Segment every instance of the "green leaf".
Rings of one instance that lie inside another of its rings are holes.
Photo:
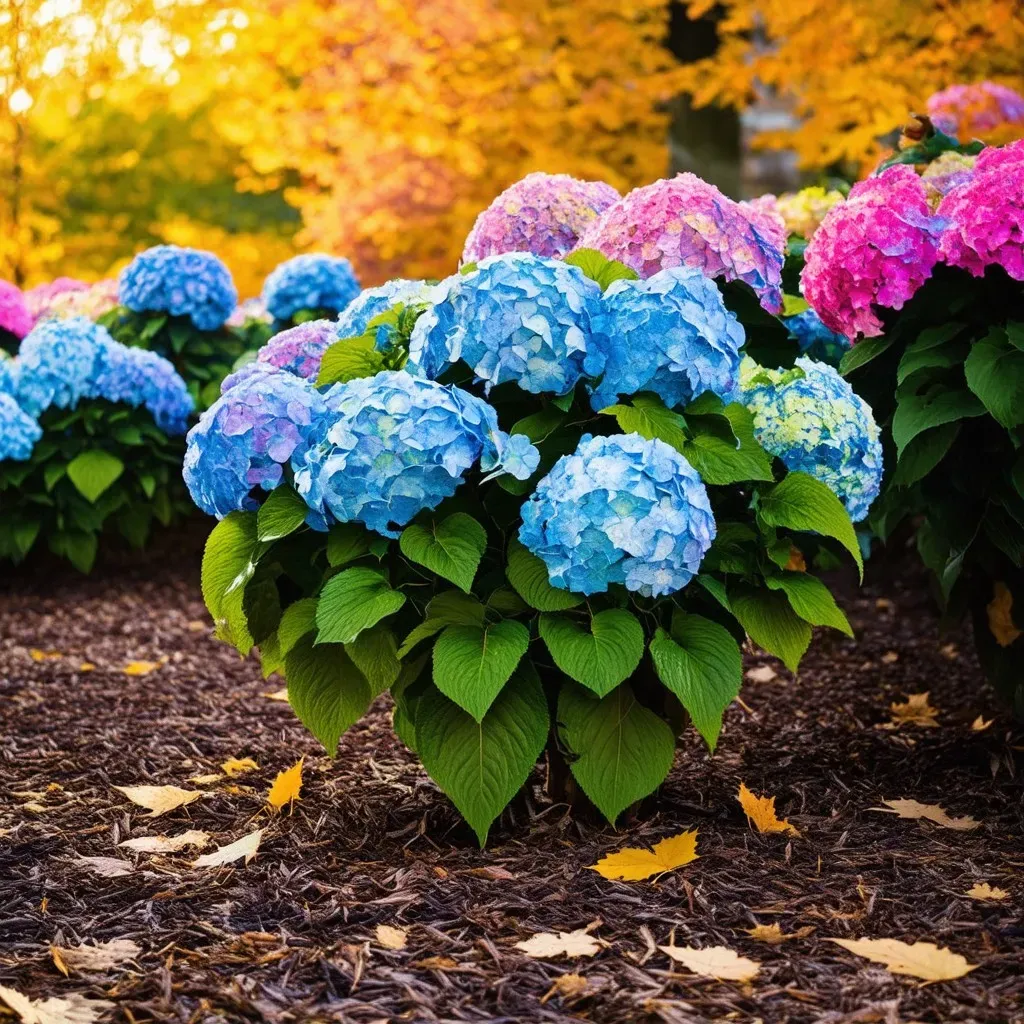
[[[405,594],[392,589],[386,578],[381,573],[369,568],[356,567],[343,570],[325,584],[319,600],[316,619],[319,631],[316,643],[350,643],[364,630],[398,611],[406,601]]]
[[[284,610],[277,631],[279,651],[282,658],[288,654],[302,637],[316,630],[316,613],[318,601],[315,597],[308,597],[294,602]]]
[[[916,436],[933,427],[967,418],[979,416],[985,414],[985,406],[970,392],[963,390],[952,390],[939,386],[933,386],[923,393],[912,393],[899,399],[892,423],[892,436],[897,448],[897,452],[900,457],[904,449]]]
[[[382,623],[360,633],[355,640],[345,646],[345,651],[363,675],[369,685],[371,696],[375,697],[388,690],[398,678],[403,666],[397,657],[397,645],[395,637],[391,629]]]
[[[695,726],[713,753],[720,733],[725,710],[739,694],[742,682],[742,656],[736,640],[724,627],[704,616],[678,613],[673,615],[671,635],[659,627],[650,643],[650,651],[659,679],[678,698],[692,718]]]
[[[125,466],[121,459],[110,453],[101,449],[92,449],[83,452],[75,457],[67,466],[67,475],[81,495],[93,504],[124,472]]]
[[[562,425],[565,420],[565,413],[553,405],[549,405],[537,412],[518,420],[511,428],[510,434],[522,434],[528,437],[531,442],[535,444],[543,441]]]
[[[923,330],[918,336],[905,350],[897,370],[897,385],[901,384],[914,373],[922,369],[933,368],[948,368],[962,363],[966,346],[962,343],[954,340],[963,328],[963,324],[952,322]]]
[[[895,487],[907,487],[922,479],[936,467],[949,451],[959,433],[961,425],[958,421],[932,428],[918,435],[906,446],[898,460],[891,481]]]
[[[832,594],[819,578],[801,572],[785,572],[779,577],[766,577],[765,582],[770,589],[779,590],[785,593],[794,612],[801,618],[813,626],[826,626],[837,630],[852,638],[853,632],[845,614],[837,605]]]
[[[727,611],[731,611],[731,607],[726,588],[723,582],[716,578],[701,572],[697,577],[697,581],[715,600],[719,605]]]
[[[884,335],[879,337],[863,339],[852,346],[842,357],[839,368],[841,375],[846,376],[865,365],[889,349],[895,341],[895,335]]]
[[[271,542],[282,538],[292,533],[305,522],[309,509],[299,494],[289,484],[282,484],[271,493],[257,512],[257,536],[260,541]]]
[[[569,762],[572,774],[588,797],[613,826],[622,810],[652,792],[665,779],[673,763],[675,740],[672,730],[658,715],[638,703],[631,687],[625,682],[602,699],[575,683],[565,683],[561,690],[558,703],[558,720],[564,742],[576,757]]]
[[[325,350],[316,383],[317,388],[354,379],[373,376],[386,368],[384,356],[376,349],[374,337],[366,335],[339,340]]]
[[[257,537],[257,523],[255,513],[232,512],[215,527],[206,541],[202,563],[201,583],[204,600],[214,622],[217,637],[232,644],[244,655],[251,649],[253,642],[243,611],[243,601],[245,585],[254,573],[261,549]]]
[[[312,639],[307,636],[300,639],[285,657],[285,672],[289,702],[301,721],[324,746],[329,755],[334,756],[340,736],[366,713],[371,702],[371,690],[365,679],[350,659],[342,646],[338,644],[315,646]]]
[[[803,472],[790,472],[781,482],[760,492],[759,516],[768,525],[807,532],[814,532],[838,540],[853,557],[863,579],[863,561],[853,524],[842,503],[825,484]]]
[[[967,383],[972,392],[977,396],[1000,425],[1009,429],[1024,423],[1024,352],[1008,342],[1005,330],[993,330],[984,338],[974,343],[964,363],[964,370]]]
[[[524,625],[513,620],[505,620],[484,626],[470,625],[449,625],[442,632],[433,649],[433,680],[438,689],[478,721],[482,721],[488,710],[515,670],[529,646],[529,632]]]
[[[772,458],[755,438],[753,415],[742,405],[733,403],[723,408],[720,416],[687,415],[687,421],[694,436],[685,442],[681,450],[706,484],[725,485],[741,481],[773,481]],[[728,431],[716,425],[714,421],[725,419],[728,424]]]
[[[776,591],[762,590],[742,585],[737,585],[728,589],[733,613],[751,639],[765,650],[779,657],[791,671],[796,672],[800,661],[806,651],[811,639],[811,626],[794,612],[786,596]]]
[[[532,554],[518,540],[513,540],[509,546],[506,574],[510,583],[528,605],[539,611],[562,611],[579,605],[585,601],[583,597],[554,587],[550,584],[546,566],[542,560]]]
[[[353,523],[340,523],[330,527],[327,538],[327,554],[328,564],[333,568],[363,556],[370,551],[368,531],[362,525]]]
[[[485,608],[478,600],[459,591],[452,590],[443,592],[432,599],[427,605],[425,619],[406,636],[398,652],[398,658],[404,658],[421,642],[433,636],[449,625],[477,625],[482,626],[485,620]]]
[[[809,303],[803,297],[789,294],[784,294],[782,316],[787,317],[797,315],[811,308]]]
[[[668,409],[659,396],[648,393],[640,393],[631,397],[632,405],[616,404],[603,409],[600,413],[614,416],[621,430],[626,433],[637,433],[647,439],[659,439],[682,452],[687,441],[685,432],[686,420],[679,414]]]
[[[524,663],[494,701],[483,721],[479,722],[438,691],[432,688],[418,700],[416,709],[415,736],[416,749],[428,774],[448,796],[475,832],[482,846],[486,841],[491,824],[524,784],[547,741],[549,725],[547,701],[535,671],[529,663]]]
[[[641,624],[631,612],[623,609],[609,609],[598,613],[590,619],[589,628],[577,618],[563,613],[542,613],[539,620],[539,631],[557,667],[569,677],[603,697],[636,671],[644,652],[644,633]]]
[[[49,540],[50,549],[56,554],[67,558],[78,571],[87,574],[91,571],[95,560],[98,548],[98,540],[95,534],[84,530],[63,530],[50,535]]]
[[[432,522],[429,527],[414,524],[407,527],[400,536],[399,545],[403,554],[412,561],[424,566],[440,576],[454,583],[467,593],[471,590],[474,578],[487,545],[487,536],[484,527],[470,515],[457,512],[438,522]]]
[[[637,279],[639,275],[632,269],[618,261],[610,260],[602,253],[595,249],[584,248],[575,250],[564,258],[564,262],[577,267],[582,270],[585,275],[599,284],[603,290],[616,280],[624,279],[629,280]]]
[[[44,485],[47,493],[51,492],[56,484],[66,475],[67,467],[65,463],[59,462],[51,462],[44,467],[43,473]]]

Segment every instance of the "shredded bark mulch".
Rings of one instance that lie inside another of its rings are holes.
[[[337,760],[329,760],[283,704],[263,696],[283,685],[213,639],[198,587],[199,535],[184,534],[139,566],[108,566],[89,579],[50,569],[10,573],[0,588],[0,984],[36,999],[74,994],[115,1003],[110,1019],[125,1022],[305,1021],[678,1022],[1024,1022],[1024,816],[1020,759],[1024,738],[982,685],[965,635],[940,635],[923,579],[910,563],[870,567],[865,589],[849,588],[845,602],[859,640],[820,634],[797,680],[764,654],[749,653],[746,667],[773,666],[776,678],[747,684],[713,758],[690,736],[663,791],[614,830],[545,800],[539,775],[498,825],[482,853],[452,808],[390,731],[387,698],[343,739]],[[924,986],[847,952],[828,937],[932,941],[964,955],[977,969],[958,980]],[[696,826],[700,859],[649,882],[610,882],[587,868],[606,852],[646,844]],[[118,847],[125,839],[203,829],[220,846],[264,827],[259,854],[246,866],[192,868],[196,849],[159,857]],[[656,950],[673,934],[680,945],[725,945],[763,965],[751,985],[697,978]],[[49,947],[130,938],[143,950],[135,959],[103,972],[58,972]],[[593,958],[533,960],[513,945],[539,931],[570,931],[588,926],[607,945]],[[112,787],[149,784],[204,789],[204,798],[153,821]],[[741,780],[757,793],[772,795],[801,836],[763,835],[751,829],[735,797]],[[913,798],[983,822],[974,831],[956,831],[871,810],[893,798]],[[303,796],[290,813],[269,814],[264,798],[274,775],[305,757]],[[926,690],[938,710],[937,727],[890,727],[890,703]],[[745,930],[774,923],[805,935],[774,946],[752,940]],[[259,770],[201,785],[190,778],[221,773],[221,762],[249,756]],[[385,949],[375,932],[380,924],[407,930],[405,949]],[[1005,901],[981,901],[963,895],[978,881],[1009,891]],[[103,875],[89,857],[118,858],[125,873]],[[130,661],[162,661],[141,677],[123,673]],[[979,731],[971,728],[978,715],[996,721]],[[557,982],[575,972],[587,985]]]

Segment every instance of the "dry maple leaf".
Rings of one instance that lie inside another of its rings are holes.
[[[122,672],[127,675],[132,676],[145,676],[160,668],[166,663],[166,659],[154,662],[153,661],[139,660],[132,661],[123,667]]]
[[[132,940],[122,939],[114,939],[92,945],[81,945],[74,947],[65,947],[51,946],[50,951],[56,965],[66,976],[69,970],[82,972],[97,971],[105,971],[118,966],[124,962],[137,958],[142,951],[141,947]]]
[[[699,858],[696,850],[698,830],[693,829],[662,840],[649,849],[628,847],[602,857],[596,864],[589,866],[603,877],[610,880],[637,881],[678,868]]]
[[[540,1000],[541,1005],[546,1004],[552,997],[557,996],[564,1000],[575,1000],[587,994],[591,988],[587,979],[576,973],[567,973],[556,978],[548,991]]]
[[[990,631],[998,644],[1003,647],[1011,645],[1022,635],[1022,631],[1017,627],[1012,614],[1013,602],[1013,595],[1005,583],[998,581],[993,584],[993,598],[987,606],[987,615]]]
[[[710,947],[702,949],[687,946],[681,947],[670,944],[657,947],[673,960],[682,964],[694,974],[719,980],[750,981],[758,974],[760,967],[758,962],[740,956],[734,951],[726,947]]]
[[[894,939],[844,939],[830,938],[829,940],[858,955],[877,963],[883,964],[891,973],[915,977],[928,982],[952,980],[962,977],[979,966],[970,964],[964,957],[949,950],[926,942],[918,942],[911,945]]]
[[[979,732],[987,730],[993,723],[995,719],[988,720],[984,719],[980,714],[971,724],[971,730],[975,732]]]
[[[118,844],[120,847],[129,849],[139,853],[155,853],[159,854],[177,852],[189,846],[201,848],[208,844],[210,840],[210,835],[204,831],[194,830],[189,830],[179,835],[171,837],[161,836],[141,837],[124,841]]]
[[[745,678],[749,681],[755,683],[765,683],[770,682],[778,678],[778,674],[775,668],[770,665],[764,664],[752,668],[746,671]]]
[[[110,878],[121,877],[131,874],[134,870],[132,864],[127,861],[118,858],[97,856],[83,856],[78,858],[78,863],[89,870],[101,876]]]
[[[377,943],[385,948],[398,951],[406,947],[407,940],[407,930],[402,928],[392,926],[385,924],[377,924],[375,931]]]
[[[586,929],[579,929],[571,932],[540,932],[523,941],[517,942],[514,946],[531,958],[553,958],[563,956],[571,958],[595,955],[605,943],[591,935]]]
[[[930,692],[909,695],[905,703],[894,702],[890,706],[892,721],[885,724],[884,728],[894,729],[906,725],[915,725],[927,728],[935,728],[939,726],[936,720],[939,711],[928,703]]]
[[[896,814],[902,818],[914,820],[925,819],[946,828],[965,831],[974,829],[980,826],[981,822],[969,816],[958,818],[951,818],[944,809],[937,805],[927,805],[911,799],[899,799],[897,800],[883,800],[884,807],[868,808],[873,811]]]
[[[51,997],[44,1000],[33,1000],[10,988],[0,986],[0,997],[18,1016],[23,1024],[93,1024],[105,1013],[115,1008],[115,1004],[105,1000],[92,1000],[74,993],[63,998]]]
[[[240,759],[232,757],[221,764],[221,768],[224,774],[232,777],[251,771],[259,770],[259,766],[255,760],[250,757],[246,757]]]
[[[256,856],[264,831],[260,829],[253,832],[230,844],[220,847],[212,853],[200,856],[193,864],[194,867],[216,867],[226,865],[244,857],[246,865]]]
[[[302,775],[305,757],[301,757],[295,765],[278,773],[267,795],[267,802],[274,808],[279,810],[286,805],[298,800],[302,784]]]
[[[777,945],[787,940],[804,938],[810,935],[815,930],[813,926],[804,926],[791,933],[783,933],[778,922],[768,925],[759,924],[752,928],[744,930],[752,939],[772,945]]]
[[[185,790],[175,786],[145,786],[124,787],[118,786],[112,787],[121,792],[134,803],[147,809],[151,812],[147,817],[157,817],[177,808],[189,804],[203,796],[202,792]]]
[[[1007,899],[1010,896],[1008,892],[1000,888],[991,886],[987,883],[977,883],[963,895],[972,898],[985,901],[994,901]]]
[[[738,791],[737,798],[749,821],[762,833],[780,833],[787,832],[794,835],[800,834],[797,828],[784,819],[780,820],[777,816],[775,808],[775,797],[757,797],[742,781]]]

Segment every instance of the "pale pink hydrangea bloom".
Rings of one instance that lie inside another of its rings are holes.
[[[579,180],[568,175],[532,172],[500,193],[478,217],[466,240],[462,257],[463,262],[476,262],[489,256],[515,251],[525,251],[541,257],[562,258],[574,249],[581,234],[605,210],[620,199],[619,192],[604,182]]]
[[[0,280],[0,328],[9,332],[19,339],[24,337],[31,329],[33,325],[33,318],[26,305],[23,292],[11,282]]]
[[[1024,281],[1024,139],[1005,147],[982,150],[969,180],[950,191],[939,205],[938,213],[947,223],[940,245],[941,258],[948,264],[966,269],[975,276],[982,276],[990,265],[999,265],[1015,280]]]
[[[636,189],[612,206],[589,228],[580,241],[580,248],[593,248],[631,267],[644,279],[668,267],[691,266],[701,270],[707,277],[744,281],[754,289],[766,309],[778,313],[782,307],[781,271],[784,258],[784,232],[764,214],[729,198],[712,185],[689,172]]]
[[[62,318],[84,316],[91,320],[95,321],[118,305],[118,285],[116,279],[104,279],[87,286],[82,290],[71,290],[61,292],[50,299],[44,315]]]
[[[953,85],[932,95],[927,102],[927,111],[932,121],[941,131],[966,139],[974,135],[986,133],[1007,124],[1024,123],[1024,97],[1011,88],[987,81],[978,83]]]
[[[900,309],[929,277],[938,258],[938,241],[943,221],[931,214],[925,185],[911,166],[896,165],[853,186],[847,200],[832,207],[807,247],[802,282],[803,294],[827,326],[853,340],[861,333],[866,337],[881,335],[883,326],[874,307]]]
[[[51,307],[59,297],[66,294],[86,291],[90,288],[87,283],[77,279],[65,276],[61,276],[49,282],[38,285],[24,292],[25,302],[31,316],[36,320],[50,312]]]

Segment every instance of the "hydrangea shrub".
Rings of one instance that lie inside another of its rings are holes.
[[[811,639],[812,624],[850,631],[825,584],[807,568],[861,557],[850,516],[833,486],[848,485],[859,430],[866,449],[873,434],[856,402],[836,407],[826,425],[805,414],[805,428],[842,432],[842,452],[812,451],[802,436],[791,441],[803,460],[793,469],[780,438],[774,456],[758,440],[755,416],[742,401],[740,364],[749,340],[712,279],[679,264],[640,279],[630,268],[592,252],[576,252],[564,262],[523,252],[491,256],[440,286],[429,306],[398,303],[325,349],[315,378],[263,363],[231,383],[190,434],[185,474],[196,502],[220,518],[203,555],[203,592],[220,636],[246,654],[257,648],[265,674],[283,674],[295,713],[333,754],[341,735],[387,690],[394,703],[393,727],[484,842],[494,822],[544,756],[551,780],[568,779],[611,821],[659,787],[672,765],[678,736],[690,721],[713,750],[742,679],[740,646],[747,634],[795,669]],[[374,342],[382,325],[392,328],[382,352]]]
[[[41,320],[23,340],[17,359],[0,361],[0,507],[0,557],[18,562],[43,543],[85,573],[90,570],[102,539],[117,534],[134,547],[143,547],[154,523],[166,526],[189,509],[179,470],[185,430],[194,405],[184,382],[167,360],[151,351],[121,345],[103,328],[82,316]]]

